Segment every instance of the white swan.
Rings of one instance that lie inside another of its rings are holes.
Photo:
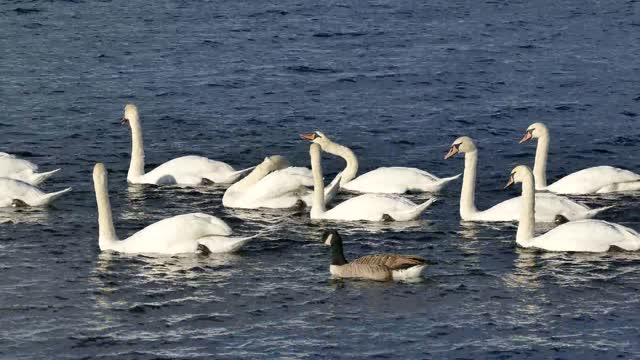
[[[537,198],[534,194],[534,177],[528,166],[520,165],[513,169],[506,187],[516,183],[522,183],[522,195],[523,199],[516,239],[516,244],[526,248],[534,248],[552,251],[590,252],[604,252],[614,248],[633,251],[640,250],[640,234],[632,229],[617,224],[599,220],[583,220],[565,223],[540,236],[534,237],[535,217],[535,211]]]
[[[547,185],[546,171],[550,137],[548,128],[542,123],[534,123],[528,127],[526,133],[519,143],[523,143],[535,138],[538,139],[534,167],[533,171],[537,190],[547,190],[554,193],[563,194],[583,194],[606,193],[625,191],[640,190],[640,175],[627,170],[622,169],[609,166],[600,166],[584,169],[573,173],[562,178],[551,185]]]
[[[310,148],[310,153],[314,183],[313,203],[310,214],[311,219],[343,220],[350,221],[356,221],[360,220],[369,221],[386,221],[390,220],[401,221],[413,220],[419,217],[426,209],[430,205],[436,200],[433,198],[418,206],[409,200],[396,195],[376,194],[366,194],[351,198],[337,205],[330,210],[326,210],[324,190],[324,183],[322,178],[321,157],[321,148],[319,144],[313,143]]]
[[[266,208],[278,209],[287,208],[302,207],[310,205],[312,201],[312,192],[310,188],[314,182],[309,169],[301,167],[290,167],[286,159],[278,154],[267,158],[243,179],[230,186],[224,193],[222,200],[224,207],[249,209]],[[327,202],[331,200],[339,189],[340,173],[329,186],[326,195]]]
[[[255,237],[237,238],[230,237],[232,231],[226,223],[215,216],[199,213],[184,214],[164,219],[146,227],[124,240],[119,240],[116,234],[112,218],[112,213],[108,193],[108,184],[106,168],[101,162],[94,166],[93,178],[98,210],[99,234],[99,246],[101,251],[110,250],[125,253],[145,253],[168,254],[191,253],[199,252],[206,253],[232,252],[238,249]]]
[[[447,159],[460,152],[465,154],[465,163],[460,202],[460,217],[466,221],[483,221],[492,222],[517,220],[522,198],[516,197],[502,202],[484,211],[479,211],[475,205],[475,193],[477,162],[478,155],[476,146],[471,138],[464,136],[455,140],[445,158]],[[538,193],[536,205],[536,220],[540,222],[554,222],[556,215],[562,215],[571,220],[590,218],[611,207],[605,207],[592,210],[583,205],[564,197],[549,193]]]
[[[0,178],[0,207],[23,206],[42,206],[47,205],[64,194],[72,190],[72,187],[56,192],[50,193],[46,193],[34,186],[22,181],[8,178]]]
[[[22,181],[32,185],[38,185],[54,174],[61,170],[57,169],[47,172],[37,173],[38,167],[37,165],[31,162],[17,157],[8,153],[0,152],[0,177],[9,178]]]
[[[347,147],[338,144],[334,142],[322,132],[316,131],[317,132],[306,134],[301,134],[301,137],[320,145],[324,151],[343,158],[347,163],[341,179],[340,187],[350,191],[365,193],[377,193],[400,194],[411,192],[437,192],[450,182],[460,177],[460,174],[452,177],[444,178],[439,178],[425,171],[416,168],[400,167],[381,167],[356,177],[359,165],[358,160],[352,150]]]
[[[128,123],[131,129],[132,141],[131,161],[127,176],[127,181],[132,184],[163,184],[196,185],[214,183],[220,183],[227,184],[232,183],[253,168],[236,171],[229,165],[223,162],[208,159],[204,157],[192,155],[177,158],[164,163],[146,174],[144,168],[144,151],[142,130],[137,107],[132,104],[127,104],[124,111],[124,115],[121,121],[123,125]]]

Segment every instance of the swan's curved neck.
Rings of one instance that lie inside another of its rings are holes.
[[[526,243],[534,237],[535,219],[535,195],[534,178],[532,174],[528,173],[522,183],[522,205],[516,238],[516,242],[526,247]]]
[[[94,185],[96,197],[98,212],[99,242],[99,246],[101,250],[112,248],[112,246],[119,240],[115,231],[112,216],[112,212],[108,193],[106,176],[101,179],[94,180]]]
[[[142,130],[140,122],[138,118],[129,119],[129,124],[131,129],[132,143],[132,147],[130,165],[129,170],[127,175],[127,179],[134,179],[143,175],[144,175],[144,151]]]
[[[460,201],[460,215],[462,219],[467,219],[478,211],[475,205],[475,189],[476,183],[477,161],[478,157],[477,150],[465,153],[465,163],[462,186]]]
[[[534,165],[533,172],[535,180],[535,188],[539,190],[546,188],[547,186],[546,170],[550,138],[548,134],[546,134],[538,138]]]
[[[318,218],[322,216],[326,211],[325,201],[324,196],[324,189],[323,174],[321,166],[321,154],[318,148],[312,148],[310,152],[311,154],[311,164],[313,176],[314,184],[314,191],[313,195],[311,211],[310,212],[311,218]]]
[[[254,169],[246,176],[229,187],[230,190],[235,191],[240,190],[244,190],[254,185],[272,171],[275,170],[263,162]]]
[[[342,177],[340,181],[340,185],[342,186],[355,178],[357,174],[359,165],[358,160],[352,150],[345,146],[335,143],[331,141],[327,141],[327,143],[322,147],[325,152],[338,156],[342,158],[346,161],[346,166],[342,173]]]

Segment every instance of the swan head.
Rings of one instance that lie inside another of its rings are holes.
[[[124,109],[124,114],[121,120],[121,124],[124,125],[128,124],[133,121],[139,121],[139,116],[137,106],[133,104],[127,104]]]
[[[476,151],[477,149],[472,139],[468,136],[464,136],[458,138],[453,142],[449,151],[445,156],[444,159],[448,159],[458,153],[464,153]]]
[[[106,186],[107,182],[107,171],[105,165],[102,163],[97,163],[94,167],[93,173],[93,177],[94,183],[97,186]]]
[[[535,123],[530,125],[527,129],[525,134],[521,140],[520,139],[520,144],[521,144],[535,138],[539,138],[548,135],[548,128],[542,123]]]
[[[316,132],[305,134],[300,134],[301,139],[305,139],[318,144],[323,147],[331,141],[328,136],[327,136],[323,133],[319,131],[314,131]]]
[[[322,236],[322,241],[325,245],[330,246],[334,244],[342,243],[342,240],[340,236],[336,230],[325,230]]]
[[[517,183],[521,183],[528,179],[528,180],[533,181],[533,174],[531,170],[528,166],[522,165],[517,165],[511,172],[508,182],[505,186],[505,189]]]

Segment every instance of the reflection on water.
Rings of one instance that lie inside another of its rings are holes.
[[[132,296],[131,290],[141,295],[148,295],[150,300],[165,292],[174,292],[178,289],[187,288],[191,289],[185,296],[196,301],[211,301],[211,295],[206,288],[221,286],[232,280],[233,274],[239,270],[243,257],[236,254],[212,254],[208,256],[189,254],[169,256],[136,255],[122,254],[108,251],[99,253],[94,269],[87,280],[97,289],[94,293],[96,306],[102,310],[119,309],[125,309],[129,310],[133,307],[142,305],[161,306],[163,302],[153,301],[141,301],[138,296]],[[208,294],[198,299],[198,291],[201,287]],[[181,301],[174,298],[170,302]]]
[[[51,209],[43,208],[0,208],[0,224],[6,223],[19,224],[33,224],[44,223],[48,221],[50,216],[49,211]]]

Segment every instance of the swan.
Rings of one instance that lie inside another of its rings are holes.
[[[111,250],[124,253],[152,253],[159,254],[202,253],[206,254],[211,253],[232,252],[237,250],[255,237],[238,238],[230,237],[232,230],[225,222],[215,216],[199,213],[184,214],[161,220],[146,227],[124,240],[119,240],[116,234],[112,218],[112,214],[108,191],[107,171],[103,163],[99,163],[94,166],[93,175],[94,186],[98,210],[99,246],[101,251]]]
[[[364,256],[349,262],[344,258],[342,239],[336,230],[324,231],[322,239],[325,245],[331,246],[331,256],[330,273],[335,278],[356,278],[380,281],[395,281],[419,278],[422,272],[427,267],[427,261],[420,257],[412,255],[381,254]]]
[[[460,177],[460,174],[452,177],[444,178],[439,178],[425,171],[416,168],[400,167],[381,167],[356,177],[358,169],[358,160],[352,150],[344,146],[333,142],[328,136],[321,132],[317,131],[313,133],[303,134],[299,135],[305,139],[320,145],[324,151],[343,158],[347,164],[343,172],[340,187],[350,191],[364,193],[377,193],[400,194],[411,192],[437,192],[450,182]]]
[[[253,168],[236,171],[229,165],[223,162],[208,159],[204,157],[192,155],[181,157],[165,162],[146,174],[144,168],[144,154],[142,128],[137,107],[132,104],[126,104],[124,111],[124,115],[121,121],[123,125],[128,123],[131,129],[132,141],[132,147],[130,164],[126,180],[131,184],[153,184],[164,185],[168,184],[189,185],[198,185],[216,183],[230,184],[234,182],[244,174],[248,172]]]
[[[364,194],[347,200],[337,205],[330,210],[326,210],[325,204],[324,183],[322,178],[321,157],[321,149],[320,145],[316,143],[311,143],[310,152],[314,184],[313,200],[310,215],[311,219],[341,220],[352,221],[364,220],[365,221],[404,221],[413,220],[419,217],[435,200],[433,198],[420,205],[415,204],[409,200],[396,195],[380,194]]]
[[[9,178],[22,181],[32,185],[39,185],[54,174],[60,171],[60,169],[56,169],[48,172],[37,173],[38,167],[37,165],[31,162],[17,157],[8,153],[0,152],[0,177]]]
[[[622,169],[609,166],[600,166],[584,169],[565,176],[551,185],[547,185],[546,169],[550,138],[549,131],[545,124],[541,123],[534,123],[528,127],[524,136],[520,141],[521,144],[533,139],[538,139],[533,172],[534,174],[536,190],[546,190],[554,193],[579,195],[583,194],[606,193],[625,191],[640,190],[640,175],[627,170]]]
[[[249,175],[229,187],[224,193],[222,202],[225,207],[246,209],[269,208],[275,209],[304,207],[310,205],[312,201],[312,192],[309,188],[313,185],[313,179],[309,169],[301,167],[290,167],[286,159],[278,154],[270,157],[266,157],[262,163],[255,167]],[[333,198],[339,189],[340,173],[328,187],[326,195],[327,202]]]
[[[630,251],[640,250],[640,234],[632,229],[610,222],[592,219],[567,222],[539,236],[534,237],[535,217],[535,204],[537,200],[534,187],[534,175],[527,166],[519,165],[513,169],[506,187],[510,186],[515,183],[522,183],[522,196],[524,200],[521,205],[520,216],[516,238],[516,243],[520,246],[526,248],[533,248],[551,251],[589,252],[604,252],[617,248]]]
[[[492,222],[517,220],[518,212],[521,206],[521,197],[516,197],[502,202],[484,211],[479,211],[474,204],[477,161],[477,149],[472,139],[464,136],[455,140],[444,159],[448,159],[458,153],[465,153],[465,163],[460,202],[460,217],[466,221],[481,221]],[[565,197],[549,193],[538,193],[536,205],[536,220],[540,222],[554,222],[556,215],[560,214],[571,220],[589,218],[611,207],[605,207],[592,210],[584,205],[575,202]]]
[[[4,207],[43,206],[47,205],[64,194],[72,190],[71,187],[57,192],[47,193],[32,185],[22,181],[9,178],[0,178],[0,207]]]

